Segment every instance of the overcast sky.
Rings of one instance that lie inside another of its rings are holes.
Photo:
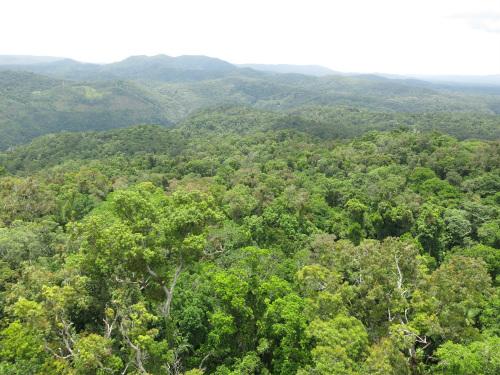
[[[0,7],[0,55],[35,55],[67,57],[87,62],[115,62],[132,55],[204,55],[221,58],[232,63],[299,64],[314,64],[345,72],[370,72],[408,74],[468,74],[483,75],[500,73],[500,0],[296,0],[139,0],[5,0]]]

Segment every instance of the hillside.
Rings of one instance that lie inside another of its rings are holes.
[[[49,133],[57,133],[61,131],[74,131],[104,130],[124,127],[143,122],[156,123],[167,126],[171,125],[171,119],[177,119],[184,115],[182,108],[173,101],[157,94],[136,82],[119,80],[110,80],[85,83],[56,79],[26,72],[0,71],[0,150],[19,144],[25,143],[38,136]]]
[[[356,78],[337,75],[317,76],[298,74],[269,74],[248,68],[239,68],[222,60],[203,56],[189,56],[173,57],[159,55],[153,57],[137,56],[112,64],[86,64],[67,59],[39,63],[37,59],[28,64],[7,64],[8,70],[0,70],[0,150],[26,143],[40,135],[65,131],[72,132],[120,128],[139,123],[155,123],[163,126],[172,127],[192,112],[206,107],[224,104],[236,104],[293,115],[298,108],[323,106],[329,108],[349,106],[374,112],[389,113],[415,112],[478,113],[472,117],[481,119],[480,129],[474,129],[474,121],[460,120],[463,131],[448,121],[437,128],[461,138],[493,139],[497,133],[494,124],[497,118],[486,115],[500,114],[500,95],[495,92],[452,92],[448,90],[436,90],[430,87],[385,79]],[[384,130],[392,126],[382,124],[383,120],[370,120],[380,123],[373,128]],[[422,129],[432,129],[432,122]],[[351,134],[358,134],[359,130],[353,130]]]
[[[302,134],[317,142],[332,142],[366,136],[378,132],[410,132],[414,135],[439,129],[445,134],[466,141],[488,140],[492,141],[500,139],[500,115],[481,114],[421,113],[381,113],[350,107],[331,107],[311,106],[301,107],[286,114],[247,106],[226,104],[196,110],[170,129],[157,125],[140,124],[125,128],[98,132],[90,131],[70,133],[50,134],[35,139],[25,145],[13,147],[7,152],[0,154],[0,166],[13,173],[25,174],[67,163],[81,165],[97,160],[104,162],[119,155],[128,159],[141,158],[147,154],[166,155],[173,157],[185,152],[189,152],[191,142],[219,137],[256,138],[277,132],[284,132],[291,135]]]
[[[195,111],[174,129],[145,124],[99,132],[49,134],[0,154],[0,347],[0,369],[2,374],[87,373],[133,374],[138,362],[147,374],[165,374],[164,367],[176,365],[180,373],[204,374],[316,374],[315,368],[330,370],[330,354],[340,352],[334,361],[360,375],[377,373],[381,362],[386,373],[424,375],[437,373],[451,361],[463,361],[464,355],[477,357],[477,368],[500,370],[498,363],[485,361],[499,344],[500,206],[499,141],[463,142],[436,130],[428,132],[402,127],[382,132],[372,130],[357,137],[314,133],[312,124],[331,126],[340,123],[340,131],[410,120],[411,114],[369,112],[355,108],[306,107],[290,115],[249,107],[225,105]],[[450,113],[428,119],[435,123],[460,120]],[[415,126],[427,120],[416,116]]]

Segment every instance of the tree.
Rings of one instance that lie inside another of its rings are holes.
[[[467,375],[480,374],[489,375],[498,374],[500,371],[500,355],[498,349],[500,346],[500,338],[495,336],[479,341],[473,342],[468,345],[457,344],[449,341],[440,346],[436,352],[436,356],[439,361],[435,367],[439,374]]]
[[[307,331],[308,335],[312,337],[317,344],[311,352],[314,362],[315,373],[323,375],[350,374],[359,374],[368,350],[369,338],[368,334],[363,324],[357,319],[342,312],[331,319],[324,321],[317,319],[309,325]]]
[[[445,235],[448,249],[454,246],[463,246],[465,239],[469,237],[472,231],[472,226],[467,217],[467,212],[463,210],[453,209],[447,209],[444,210],[443,219],[446,226],[446,231]]]
[[[498,220],[489,222],[482,225],[477,231],[478,237],[482,244],[499,249],[500,247],[500,228],[499,221]]]
[[[412,304],[415,311],[415,320],[420,326],[420,331],[422,335],[432,336],[436,343],[451,341],[455,343],[467,343],[479,337],[479,330],[476,325],[477,319],[489,297],[493,291],[491,287],[491,279],[488,274],[486,264],[482,261],[460,255],[454,255],[432,273],[419,292],[413,294]]]
[[[493,283],[497,285],[500,281],[497,279],[500,274],[500,249],[484,245],[478,245],[468,248],[462,249],[458,252],[462,255],[473,258],[482,259],[486,263],[489,274],[492,279]]]
[[[63,249],[68,236],[62,232],[62,228],[58,227],[57,223],[48,220],[44,220],[37,223],[27,223],[18,220],[12,223],[9,228],[0,228],[0,259],[9,263],[13,269],[20,268],[22,262],[27,261],[32,262],[36,261],[40,258],[49,258],[53,256],[59,251]]]
[[[264,317],[266,331],[269,348],[272,352],[272,357],[273,373],[283,375],[296,373],[297,370],[310,362],[310,349],[311,345],[310,340],[306,335],[306,329],[308,320],[304,313],[306,306],[306,301],[292,292],[283,297],[277,299],[269,305]],[[262,349],[262,345],[265,340],[260,340],[260,346]]]
[[[206,242],[206,237],[211,225],[216,225],[221,222],[224,216],[215,204],[213,197],[195,190],[175,192],[170,198],[150,183],[143,183],[132,189],[117,192],[112,195],[110,204],[104,210],[102,215],[89,217],[81,224],[70,224],[83,239],[82,250],[85,256],[84,265],[95,272],[111,275],[119,282],[137,284],[151,298],[158,301],[160,310],[165,318],[170,318],[170,308],[175,286],[182,271],[192,263],[197,261],[202,257]]]
[[[247,247],[235,252],[233,261],[224,267],[211,266],[206,270],[217,301],[214,311],[209,314],[210,328],[206,342],[202,349],[205,353],[212,352],[214,358],[240,358],[249,352],[257,352],[267,370],[275,367],[283,374],[291,368],[296,368],[304,360],[303,343],[304,318],[301,313],[306,304],[297,296],[291,293],[291,285],[280,277],[279,258],[269,250]]]
[[[413,232],[416,238],[422,245],[425,252],[439,260],[441,259],[441,252],[443,248],[444,242],[443,234],[445,229],[445,223],[442,216],[444,210],[443,207],[432,204],[425,204],[421,209],[418,217],[415,223]]]

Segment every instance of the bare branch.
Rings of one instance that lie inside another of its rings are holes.
[[[425,335],[424,338],[423,338],[416,334],[408,330],[404,329],[400,329],[400,331],[406,333],[411,336],[415,337],[417,343],[418,342],[424,344],[429,344]]]
[[[104,322],[106,326],[106,329],[105,338],[108,339],[112,336],[111,335],[112,331],[117,320],[119,315],[117,314],[115,314],[115,316],[112,322],[110,323],[105,319],[103,319]]]
[[[148,285],[149,283],[149,279],[136,281],[132,281],[120,279],[119,278],[115,276],[115,281],[126,284],[135,284],[140,285],[140,290],[144,290]],[[131,276],[135,278],[135,275]]]
[[[147,374],[147,371],[144,369],[143,364],[142,357],[144,357],[144,353],[142,353],[141,348],[137,346],[132,343],[127,334],[125,329],[121,323],[120,324],[120,330],[122,334],[123,337],[129,346],[133,349],[135,353],[128,365],[127,363],[126,369],[132,363],[134,363],[139,369],[143,374]]]
[[[166,302],[165,300],[164,306],[159,306],[160,310],[165,318],[170,316],[170,309],[174,288],[175,286],[177,281],[180,274],[184,269],[184,265],[181,257],[180,262],[180,263],[175,273],[169,289],[164,285],[162,285],[162,289],[163,289],[167,297]]]
[[[398,289],[401,295],[404,296],[407,291],[402,292],[403,275],[399,266],[399,260],[400,260],[402,256],[401,254],[398,258],[395,253],[394,256],[394,258],[396,267],[399,275],[398,279],[397,283],[398,285]],[[394,272],[392,272],[396,275],[394,276],[398,276]]]
[[[213,351],[212,350],[201,360],[199,368],[200,371],[204,371],[203,364],[209,357],[209,356],[213,354]]]
[[[409,321],[407,314],[410,309],[409,307],[407,308],[406,308],[404,312],[405,316],[406,323],[410,322]]]
[[[157,277],[159,276],[148,266],[150,265],[146,265],[147,269],[147,270],[152,276]]]
[[[63,317],[64,315],[64,308],[63,310],[60,318],[63,325],[63,330],[60,331],[62,337],[65,343],[67,349],[71,352],[71,351],[68,341],[67,343],[67,338],[69,338],[69,339],[74,346],[75,342],[71,335],[69,331],[69,328],[74,324],[72,323],[67,324]]]
[[[60,347],[59,349],[61,353],[61,355],[59,355],[52,349],[48,346],[46,341],[44,338],[44,343],[45,341],[43,348],[48,351],[56,357],[56,358],[61,359],[66,359],[73,358],[76,356],[71,350],[70,354],[69,354],[65,356],[62,355],[62,350]]]
[[[123,370],[122,375],[125,375],[127,372],[128,368],[132,362],[133,360],[132,358],[132,360],[128,362],[128,363],[125,367],[124,372]]]
[[[430,340],[426,345],[418,350],[415,354],[416,355],[427,348],[431,343]]]

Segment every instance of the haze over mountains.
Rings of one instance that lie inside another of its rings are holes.
[[[140,123],[154,123],[172,128],[190,113],[204,107],[225,104],[234,104],[254,107],[284,114],[305,106],[354,107],[372,111],[393,113],[430,111],[439,112],[475,112],[486,115],[500,114],[500,77],[482,77],[489,84],[479,84],[470,77],[462,77],[464,82],[442,83],[413,79],[409,77],[376,75],[342,74],[320,66],[266,65],[237,66],[219,59],[203,56],[186,56],[174,57],[159,55],[151,57],[137,55],[112,64],[90,64],[60,57],[16,56],[0,56],[0,150],[28,142],[34,138],[47,133],[57,133],[63,130],[72,132],[120,128]]]
[[[68,70],[95,72],[94,73],[106,71],[119,75],[121,71],[135,67],[142,69],[149,68],[157,69],[163,67],[192,70],[234,70],[238,68],[248,68],[269,73],[280,74],[294,73],[317,76],[332,75],[339,75],[352,76],[360,78],[379,77],[396,80],[402,80],[417,79],[422,81],[448,83],[455,85],[459,84],[482,85],[493,86],[500,85],[500,74],[482,76],[460,75],[405,75],[385,73],[349,72],[341,72],[317,65],[267,64],[233,64],[219,59],[202,56],[187,56],[171,57],[166,55],[146,56],[132,56],[122,61],[108,64],[94,64],[82,62],[62,57],[15,55],[0,55],[0,69],[27,70],[41,73],[45,71],[52,75],[56,75],[61,73],[58,68],[64,67]],[[59,64],[51,65],[57,61]]]

